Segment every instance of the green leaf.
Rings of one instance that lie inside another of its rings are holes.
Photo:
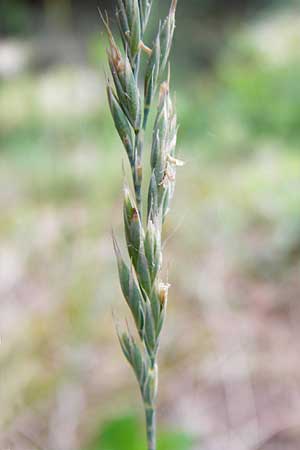
[[[82,449],[83,450],[146,450],[145,428],[143,422],[138,420],[133,414],[129,413],[107,421],[96,435],[89,446]],[[174,432],[170,431],[163,431],[158,434],[158,450],[191,450],[193,442],[192,436],[186,433],[178,431]]]
[[[111,420],[104,425],[101,431],[88,448],[82,450],[146,450],[144,431],[143,425],[132,415],[124,415]]]
[[[186,433],[180,432],[172,432],[168,431],[170,432],[164,432],[159,435],[158,444],[157,450],[191,450],[192,448],[193,440],[191,436]]]

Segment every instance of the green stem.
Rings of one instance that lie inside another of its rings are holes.
[[[146,420],[147,434],[148,450],[156,450],[156,412],[154,408],[154,407],[150,408],[146,408]]]

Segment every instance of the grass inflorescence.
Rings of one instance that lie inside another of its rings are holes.
[[[170,94],[170,70],[166,70],[173,38],[175,23],[176,0],[172,0],[167,18],[161,21],[151,47],[145,44],[144,35],[151,12],[152,0],[117,0],[116,17],[120,36],[123,46],[119,47],[110,27],[107,17],[101,16],[109,38],[109,46],[107,53],[111,76],[107,84],[107,96],[113,120],[126,152],[131,169],[132,179],[132,190],[127,183],[124,188],[124,202],[123,211],[126,242],[130,262],[128,265],[122,256],[117,240],[113,238],[122,292],[132,314],[138,333],[139,339],[133,337],[130,331],[118,333],[121,346],[124,354],[134,371],[139,384],[145,408],[147,430],[148,450],[156,450],[156,405],[158,377],[157,356],[161,333],[166,313],[169,284],[162,279],[162,229],[174,191],[177,166],[181,166],[182,162],[176,158],[175,153],[177,133],[177,121],[175,109]],[[151,173],[147,199],[144,204],[142,195],[144,166],[143,160],[145,132],[148,124],[149,113],[157,94],[158,93],[157,112],[153,127],[151,153],[149,165]],[[147,58],[145,72],[141,74],[141,57]],[[140,83],[142,76],[144,88],[140,90]]]

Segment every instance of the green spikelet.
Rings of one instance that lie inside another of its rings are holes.
[[[144,44],[144,36],[152,6],[152,0],[116,0],[116,18],[123,46],[119,47],[114,38],[107,19],[102,18],[109,39],[108,62],[113,83],[108,82],[107,91],[108,100],[115,127],[127,153],[132,175],[132,191],[128,182],[124,189],[123,215],[128,261],[123,259],[115,237],[113,241],[117,262],[121,289],[134,321],[137,331],[136,338],[129,332],[117,333],[123,353],[133,370],[138,381],[144,404],[146,420],[148,450],[156,450],[156,404],[158,377],[157,356],[161,334],[166,314],[169,285],[162,281],[162,226],[169,209],[175,186],[176,168],[183,164],[175,156],[177,129],[176,115],[169,93],[169,74],[167,81],[161,82],[169,57],[175,26],[175,13],[177,1],[172,0],[167,18],[160,23],[151,49]],[[143,201],[142,190],[145,167],[144,150],[144,138],[151,106],[159,89],[159,94],[157,110],[152,136],[151,154],[149,163],[150,177],[147,200]],[[141,80],[140,61],[144,55],[147,59],[145,63],[145,72]],[[142,93],[140,87],[142,83],[143,87]],[[145,221],[142,217],[146,213]]]

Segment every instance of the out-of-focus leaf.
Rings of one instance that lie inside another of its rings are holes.
[[[91,445],[83,450],[146,450],[145,432],[143,423],[132,415],[129,414],[115,418],[105,424],[100,432],[93,441]],[[192,450],[192,437],[186,433],[180,432],[164,431],[158,434],[158,450]]]
[[[113,419],[105,424],[99,434],[95,439],[91,446],[83,450],[146,450],[146,447],[144,435],[144,428],[133,415],[125,415]]]
[[[183,432],[175,432],[169,431],[171,432],[164,432],[159,435],[158,444],[158,450],[191,450],[192,448],[192,444],[193,440],[191,436]]]

